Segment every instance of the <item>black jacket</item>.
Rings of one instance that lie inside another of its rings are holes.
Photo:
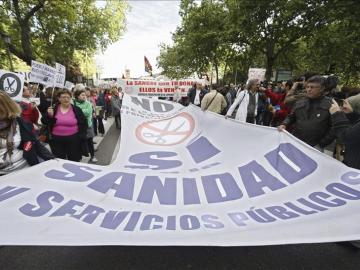
[[[196,95],[196,88],[191,88],[188,93],[189,103],[195,104],[194,103],[194,102]],[[203,90],[202,88],[199,94],[200,103],[200,105],[203,98],[209,91],[207,89],[203,88]]]
[[[23,150],[23,157],[31,167],[32,166],[40,163],[39,156],[43,160],[48,160],[56,158],[45,146],[41,144],[41,142],[37,139],[32,131],[32,125],[26,122],[19,117],[17,119],[17,123],[19,126],[21,140],[20,144],[18,148]]]
[[[71,105],[73,109],[78,125],[78,130],[79,130],[78,134],[81,139],[86,139],[87,129],[88,128],[87,121],[82,111],[79,107]],[[48,126],[52,134],[52,130],[56,123],[56,118],[55,116],[59,107],[59,104],[56,104],[54,108],[54,116],[53,118],[49,118],[46,113],[46,115],[42,119],[42,123]]]
[[[73,109],[75,116],[77,120],[78,128],[78,135],[80,139],[81,143],[80,144],[81,152],[83,156],[89,156],[89,150],[87,144],[87,130],[88,126],[86,118],[82,111],[79,107],[71,105]],[[55,116],[59,106],[59,104],[56,104],[54,110],[54,116],[53,118],[49,118],[47,114],[41,120],[44,125],[46,125],[49,131],[50,136],[51,136],[53,127],[55,126],[56,122],[56,118]],[[51,138],[48,139],[51,140]]]
[[[354,113],[346,115],[342,112],[336,112],[331,116],[335,135],[342,140],[345,145],[344,163],[348,166],[356,169],[360,169],[360,115]]]
[[[331,119],[329,111],[331,104],[331,99],[324,96],[316,99],[311,99],[307,97],[297,101],[294,106],[292,113],[288,115],[282,124],[289,126],[293,125],[293,129],[292,134],[301,140],[308,144],[312,146],[319,145],[320,147],[324,147],[328,145],[333,141],[335,137],[333,131],[331,127]]]

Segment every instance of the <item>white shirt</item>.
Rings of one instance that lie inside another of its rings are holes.
[[[196,89],[196,93],[194,101],[195,106],[196,105],[200,105],[200,92],[201,90],[200,89]]]
[[[14,136],[14,146],[13,153],[10,158],[8,154],[6,157],[5,162],[11,162],[13,163],[8,165],[4,168],[0,169],[0,175],[3,174],[7,174],[11,172],[28,166],[28,165],[27,161],[23,158],[23,151],[18,149],[18,147],[20,144],[21,140],[19,128],[19,125],[17,125],[16,130],[16,132]],[[6,140],[2,138],[0,138],[0,164],[4,162],[3,158],[7,150],[6,144]]]

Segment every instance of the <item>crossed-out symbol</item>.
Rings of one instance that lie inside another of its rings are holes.
[[[14,74],[10,73],[4,73],[0,78],[0,90],[3,90],[8,93],[10,97],[14,97],[18,95],[20,92],[22,87],[20,78]]]
[[[187,113],[183,112],[175,116],[167,119],[157,120],[143,123],[138,126],[135,132],[137,139],[142,142],[149,145],[170,146],[178,144],[182,142],[188,138],[192,133],[195,127],[194,119]]]

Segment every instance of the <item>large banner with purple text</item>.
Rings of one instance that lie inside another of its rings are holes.
[[[265,245],[343,241],[360,239],[360,171],[352,169],[306,145],[286,132],[279,133],[276,129],[239,122],[211,113],[202,111],[196,106],[183,107],[178,104],[136,96],[124,95],[122,111],[122,129],[120,150],[114,162],[109,167],[58,160],[49,161],[0,178],[0,245],[205,245],[224,246]]]

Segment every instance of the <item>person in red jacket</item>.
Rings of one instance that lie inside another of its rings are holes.
[[[261,89],[266,95],[270,100],[273,110],[272,109],[273,115],[273,117],[271,125],[275,127],[277,126],[284,121],[287,116],[291,111],[291,108],[287,106],[284,102],[287,92],[291,89],[292,85],[292,81],[288,81],[285,83],[285,87],[283,92],[277,93],[273,92],[272,90],[268,88],[268,89],[263,88]]]
[[[32,125],[33,131],[35,131],[39,118],[39,112],[37,108],[35,103],[31,102],[30,97],[31,99],[31,92],[27,86],[23,86],[23,98],[21,102],[19,104],[21,108],[22,112],[21,113],[21,117],[25,122],[33,124]]]

